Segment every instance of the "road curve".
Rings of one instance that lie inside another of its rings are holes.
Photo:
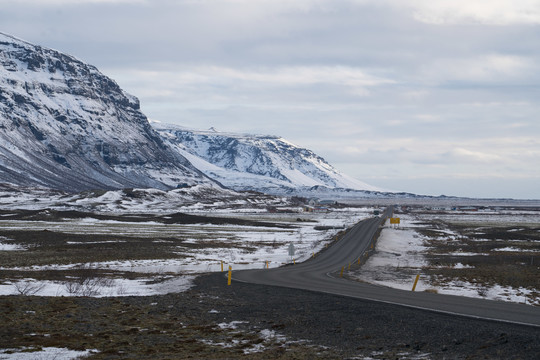
[[[387,209],[381,218],[369,218],[358,223],[334,244],[317,256],[304,262],[279,268],[237,271],[233,272],[233,280],[259,284],[309,290],[399,305],[421,309],[470,317],[515,323],[540,327],[540,308],[529,305],[456,296],[399,290],[345,279],[340,277],[339,272],[342,267],[354,262],[363,255],[370,245],[374,235],[383,223],[386,216],[390,215],[392,209]]]

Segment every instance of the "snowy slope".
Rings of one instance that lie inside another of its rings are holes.
[[[175,188],[178,184],[187,185],[204,184],[219,187],[195,168],[183,157],[164,143],[141,112],[136,98],[124,92],[114,81],[100,73],[96,68],[72,57],[53,50],[33,45],[0,32],[0,181],[25,186],[41,186],[70,191],[79,191],[89,189],[113,189],[131,187],[152,187],[162,189]]]
[[[205,174],[226,186],[238,190],[252,190],[278,194],[291,194],[318,188],[333,189],[348,189],[370,191],[381,191],[379,189],[340,173],[323,159],[308,149],[300,148],[282,138],[273,136],[237,134],[218,132],[212,129],[207,131],[194,130],[170,124],[153,123],[154,128],[159,132],[165,141],[176,147],[179,153],[186,158]]]

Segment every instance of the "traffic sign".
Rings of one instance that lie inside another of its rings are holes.
[[[288,248],[289,256],[291,256],[291,257],[295,255],[295,248],[293,244],[294,243],[290,243],[290,244]]]

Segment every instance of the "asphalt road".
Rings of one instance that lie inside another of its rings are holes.
[[[340,276],[341,268],[347,269],[349,263],[355,264],[370,247],[373,237],[384,221],[386,216],[391,216],[391,207],[379,218],[369,218],[358,223],[340,239],[327,249],[316,256],[302,263],[271,269],[247,270],[233,272],[233,280],[266,285],[303,289],[364,299],[410,307],[470,317],[529,325],[540,327],[540,308],[528,305],[497,301],[420,292],[407,291],[395,289],[348,280]]]

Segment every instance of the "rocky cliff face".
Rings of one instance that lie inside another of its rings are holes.
[[[124,92],[114,81],[100,73],[96,68],[60,52],[34,45],[0,33],[0,181],[25,186],[42,186],[71,191],[77,191],[96,188],[109,189],[132,187],[152,187],[162,189],[203,183],[214,184],[187,160],[167,145],[153,129],[139,109],[139,103],[136,98]]]
[[[153,125],[163,138],[172,145],[198,168],[206,174],[223,184],[236,190],[252,190],[278,194],[293,194],[301,190],[324,188],[333,189],[347,189],[375,191],[379,189],[349,177],[341,173],[329,164],[321,157],[307,149],[298,147],[282,138],[274,136],[252,135],[225,133],[218,132],[214,130],[205,131],[193,130],[177,126],[157,123]]]

